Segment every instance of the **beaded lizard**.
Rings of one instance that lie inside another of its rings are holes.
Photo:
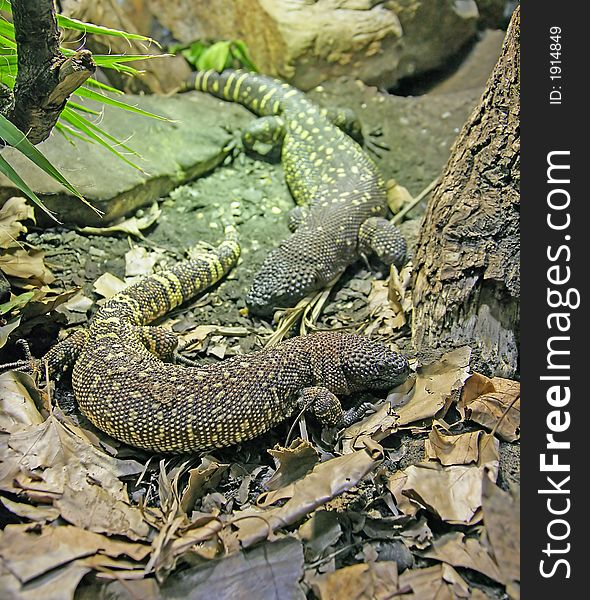
[[[242,138],[245,148],[255,150],[261,144],[281,145],[281,158],[287,183],[298,206],[293,211],[289,226],[294,233],[269,254],[255,278],[245,300],[252,313],[269,316],[275,308],[291,306],[311,292],[324,287],[360,256],[373,252],[386,264],[403,264],[406,254],[406,243],[396,227],[385,217],[387,209],[385,184],[374,163],[358,144],[341,129],[358,135],[360,129],[350,115],[343,112],[322,110],[297,89],[276,79],[253,73],[227,70],[220,73],[209,71],[197,72],[188,86],[243,105],[261,117],[243,132]]]

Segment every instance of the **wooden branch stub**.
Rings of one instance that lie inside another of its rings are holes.
[[[72,93],[78,88],[94,73],[96,66],[92,58],[92,53],[87,50],[81,50],[73,56],[69,58],[59,66],[58,78],[59,82],[47,98],[46,107],[62,107]]]

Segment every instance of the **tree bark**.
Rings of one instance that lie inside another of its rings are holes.
[[[56,123],[70,95],[94,73],[96,67],[88,50],[81,50],[72,56],[66,57],[60,51],[60,35],[56,19],[53,0],[13,0],[12,5],[13,19],[18,56],[18,72],[12,98],[8,101],[3,99],[2,104],[5,110],[5,116],[25,134],[31,143],[38,144],[48,137]]]
[[[510,24],[502,52],[479,103],[457,139],[439,184],[433,193],[422,226],[415,260],[413,342],[417,348],[469,344],[474,348],[478,368],[496,375],[511,376],[518,370],[520,269],[519,210],[520,167],[519,163],[520,63],[519,55],[520,13],[517,7]]]

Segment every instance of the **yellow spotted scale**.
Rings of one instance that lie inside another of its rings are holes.
[[[243,132],[242,138],[246,149],[256,150],[256,143],[281,145],[281,158],[286,180],[298,207],[293,213],[290,226],[294,233],[270,253],[255,277],[246,299],[251,312],[263,315],[271,314],[274,308],[291,306],[311,292],[323,287],[360,256],[373,252],[386,264],[403,264],[406,254],[406,243],[397,229],[385,217],[387,209],[385,184],[375,164],[362,148],[343,129],[358,136],[361,128],[348,112],[322,110],[309,100],[302,92],[279,80],[249,72],[227,70],[220,73],[209,71],[198,72],[189,86],[227,100],[240,103],[261,117]]]

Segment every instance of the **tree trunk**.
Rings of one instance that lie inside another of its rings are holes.
[[[469,344],[473,347],[478,367],[491,374],[512,376],[518,368],[518,335],[520,279],[519,196],[520,171],[519,162],[520,62],[519,58],[520,12],[517,7],[508,30],[502,53],[478,105],[458,137],[440,182],[433,194],[422,225],[415,261],[413,342],[417,348]]]

